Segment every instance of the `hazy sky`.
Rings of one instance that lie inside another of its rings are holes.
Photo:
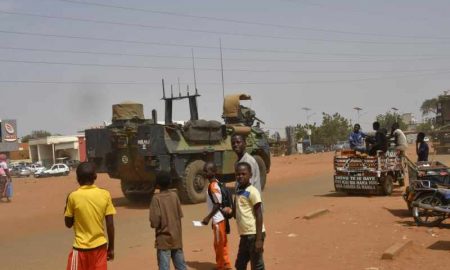
[[[245,92],[252,95],[253,101],[249,103],[272,131],[294,124],[305,122],[305,113],[300,109],[305,106],[312,109],[311,121],[320,122],[322,112],[332,113],[337,112],[356,121],[355,105],[363,108],[361,123],[368,128],[376,115],[397,107],[402,112],[414,112],[420,121],[419,109],[422,100],[436,96],[450,87],[450,16],[450,1],[380,0],[305,1],[301,0],[283,1],[268,0],[238,1],[191,0],[187,1],[107,0],[0,0],[0,118],[17,118],[20,137],[34,130],[43,129],[55,133],[70,134],[111,119],[111,105],[124,101],[136,101],[144,104],[146,116],[150,117],[150,109],[157,108],[160,118],[164,116],[160,78],[165,78],[168,90],[171,83],[178,92],[177,78],[181,81],[182,90],[188,84],[193,88],[191,48],[194,52],[198,88],[202,96],[199,100],[199,112],[202,119],[221,119],[222,105],[219,40],[222,39],[225,86],[225,93]],[[188,103],[177,103],[173,118],[183,120],[189,118]]]

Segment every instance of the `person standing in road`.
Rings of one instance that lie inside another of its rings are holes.
[[[171,184],[171,177],[169,173],[159,173],[156,178],[156,187],[159,188],[160,192],[153,195],[150,206],[150,213],[149,218],[151,227],[155,229],[155,247],[157,250],[157,257],[159,270],[170,270],[170,260],[171,258],[176,270],[187,270],[182,247],[182,232],[181,219],[183,215],[180,202],[177,193],[174,191],[168,189]]]
[[[262,193],[262,188],[261,184],[259,168],[258,164],[253,156],[252,156],[246,152],[246,140],[244,136],[239,134],[234,134],[231,139],[232,148],[237,155],[238,157],[238,163],[241,162],[247,162],[251,167],[251,176],[252,174],[250,181],[251,185],[255,187],[259,192],[261,195]]]
[[[212,161],[205,163],[204,170],[205,177],[209,180],[207,192],[207,197],[208,215],[203,219],[202,224],[207,225],[212,218],[212,224],[214,239],[214,247],[216,255],[216,270],[228,270],[232,269],[229,257],[227,233],[227,224],[229,228],[229,220],[225,216],[221,209],[225,194],[222,194],[219,181],[216,177],[217,166]]]
[[[246,162],[239,162],[236,166],[236,179],[238,183],[235,205],[235,211],[232,211],[235,216],[240,237],[239,249],[235,264],[236,270],[245,270],[249,261],[251,265],[251,270],[264,270],[263,250],[265,235],[265,230],[263,222],[263,216],[261,196],[258,190],[250,184],[251,174],[251,165]]]
[[[0,201],[4,196],[8,200],[6,201],[11,202],[12,198],[12,181],[11,177],[7,163],[7,158],[5,154],[0,154]]]
[[[428,161],[429,150],[429,146],[428,145],[425,141],[425,133],[421,132],[419,132],[417,136],[416,143],[416,151],[418,158],[418,162],[424,162]]]
[[[94,185],[97,176],[95,172],[95,164],[88,162],[81,162],[77,168],[76,172],[77,176],[77,180],[80,186],[77,190],[69,194],[66,203],[64,218],[66,227],[71,228],[73,227],[75,235],[73,244],[73,248],[69,256],[66,270],[107,270],[107,261],[114,259],[114,236],[115,238],[113,216],[116,212],[109,192]],[[104,220],[106,225],[108,240],[105,236]]]

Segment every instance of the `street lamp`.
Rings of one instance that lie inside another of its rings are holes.
[[[353,109],[357,111],[357,122],[359,125],[360,119],[360,113],[363,109],[360,107],[354,107]]]
[[[400,119],[400,117],[399,112],[398,114],[399,109],[395,107],[392,107],[391,110],[394,111],[394,118],[395,118],[398,123]]]

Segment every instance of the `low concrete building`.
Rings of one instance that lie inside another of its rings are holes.
[[[17,151],[11,151],[9,157],[10,160],[23,161],[30,161],[29,151],[29,147],[28,143],[19,143],[19,147]]]
[[[76,136],[49,136],[45,138],[33,139],[29,141],[29,149],[30,157],[32,162],[39,162],[45,165],[50,165],[62,160],[70,160],[85,161],[86,157],[85,139],[83,135],[78,135]]]

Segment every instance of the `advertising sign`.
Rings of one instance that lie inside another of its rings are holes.
[[[1,122],[2,136],[2,141],[7,142],[13,142],[17,141],[17,129],[16,120],[4,120]]]

